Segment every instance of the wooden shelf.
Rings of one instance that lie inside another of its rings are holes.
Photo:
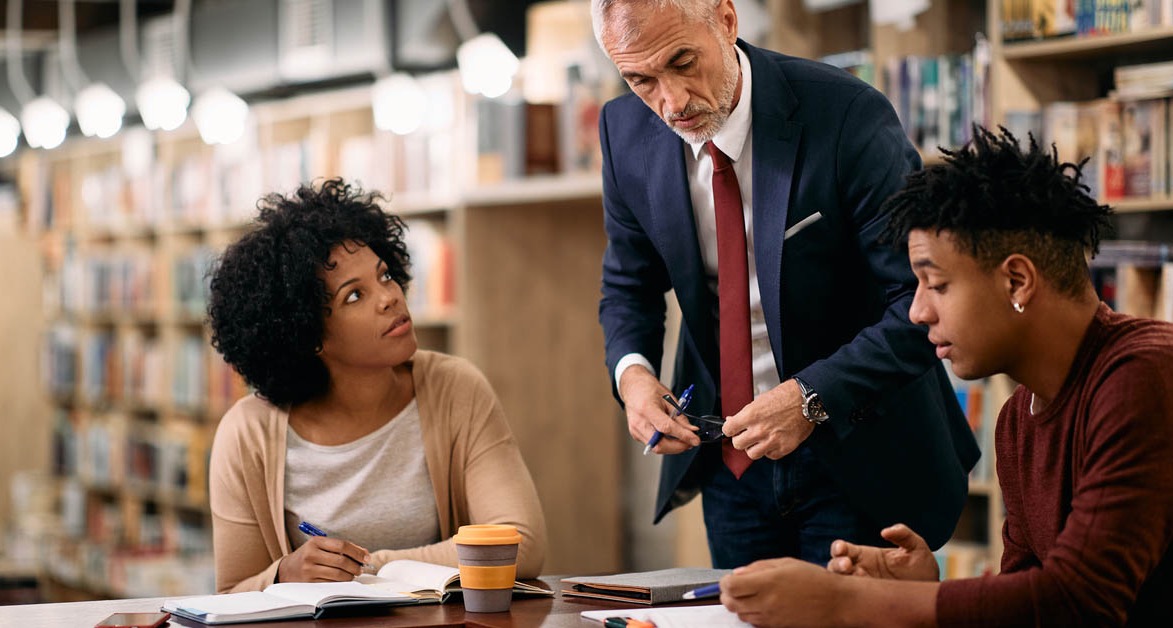
[[[383,204],[385,210],[405,218],[447,215],[457,203],[455,196],[446,196],[423,192],[388,193],[388,201]]]
[[[85,240],[91,242],[109,242],[131,240],[141,240],[150,242],[162,236],[191,236],[198,237],[213,233],[235,233],[245,230],[252,224],[251,220],[220,223],[197,224],[185,223],[146,224],[130,225],[118,228],[100,227],[94,227],[80,235]]]
[[[448,196],[425,193],[404,193],[392,195],[387,206],[388,210],[406,218],[416,216],[441,215],[449,212],[458,205],[471,206],[512,206],[555,203],[563,201],[599,197],[602,193],[602,185],[600,177],[593,173],[529,177],[471,189],[458,196]]]
[[[1105,201],[1101,200],[1100,202],[1110,205],[1117,214],[1153,212],[1173,211],[1173,196],[1157,196],[1159,197],[1141,198],[1128,198]]]
[[[1048,40],[1013,42],[1006,43],[1001,50],[1003,58],[1013,61],[1068,61],[1100,57],[1107,55],[1127,53],[1165,52],[1173,49],[1173,27],[1161,27],[1137,32],[1108,35],[1063,38]]]
[[[471,190],[464,195],[462,202],[468,206],[493,206],[500,205],[513,207],[537,204],[547,205],[558,202],[596,197],[602,197],[602,180],[596,173],[584,174],[534,177]]]

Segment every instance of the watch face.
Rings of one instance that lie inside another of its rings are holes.
[[[827,419],[827,414],[822,402],[816,394],[812,394],[805,399],[803,409],[803,414],[807,419],[817,423]]]

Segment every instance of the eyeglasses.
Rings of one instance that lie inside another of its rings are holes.
[[[681,415],[687,418],[691,424],[699,428],[696,434],[702,443],[718,441],[725,436],[722,431],[725,422],[724,418],[714,415],[695,415],[687,413],[684,408],[687,407],[689,399],[685,399],[683,406],[677,403],[668,393],[662,397],[669,404]]]

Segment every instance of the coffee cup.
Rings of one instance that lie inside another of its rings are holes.
[[[454,538],[456,544],[465,611],[485,613],[509,611],[511,602],[513,585],[516,578],[516,561],[521,536],[514,525],[484,524],[461,526]]]

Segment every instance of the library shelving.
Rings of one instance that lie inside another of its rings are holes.
[[[510,117],[528,113],[519,98],[487,105],[463,94],[454,71],[421,79],[440,116],[405,137],[374,128],[369,87],[347,88],[253,105],[247,137],[228,148],[203,145],[191,122],[168,134],[131,129],[124,140],[73,139],[53,152],[26,152],[20,159],[27,229],[41,246],[46,319],[39,379],[53,409],[52,468],[58,479],[60,526],[46,534],[41,566],[52,597],[145,596],[211,592],[213,583],[207,489],[207,453],[219,417],[247,388],[211,347],[204,321],[208,273],[221,249],[245,232],[262,193],[290,191],[302,182],[339,175],[386,195],[385,208],[407,221],[414,280],[407,293],[421,346],[469,358],[485,372],[500,397],[544,504],[551,542],[545,569],[569,573],[620,570],[622,549],[619,445],[623,434],[603,360],[601,331],[596,320],[599,267],[604,246],[599,177],[571,172],[532,176],[499,167],[524,152],[526,136],[506,136],[487,146],[476,125],[485,108],[509,108]],[[580,491],[582,473],[590,473],[592,490]]]

